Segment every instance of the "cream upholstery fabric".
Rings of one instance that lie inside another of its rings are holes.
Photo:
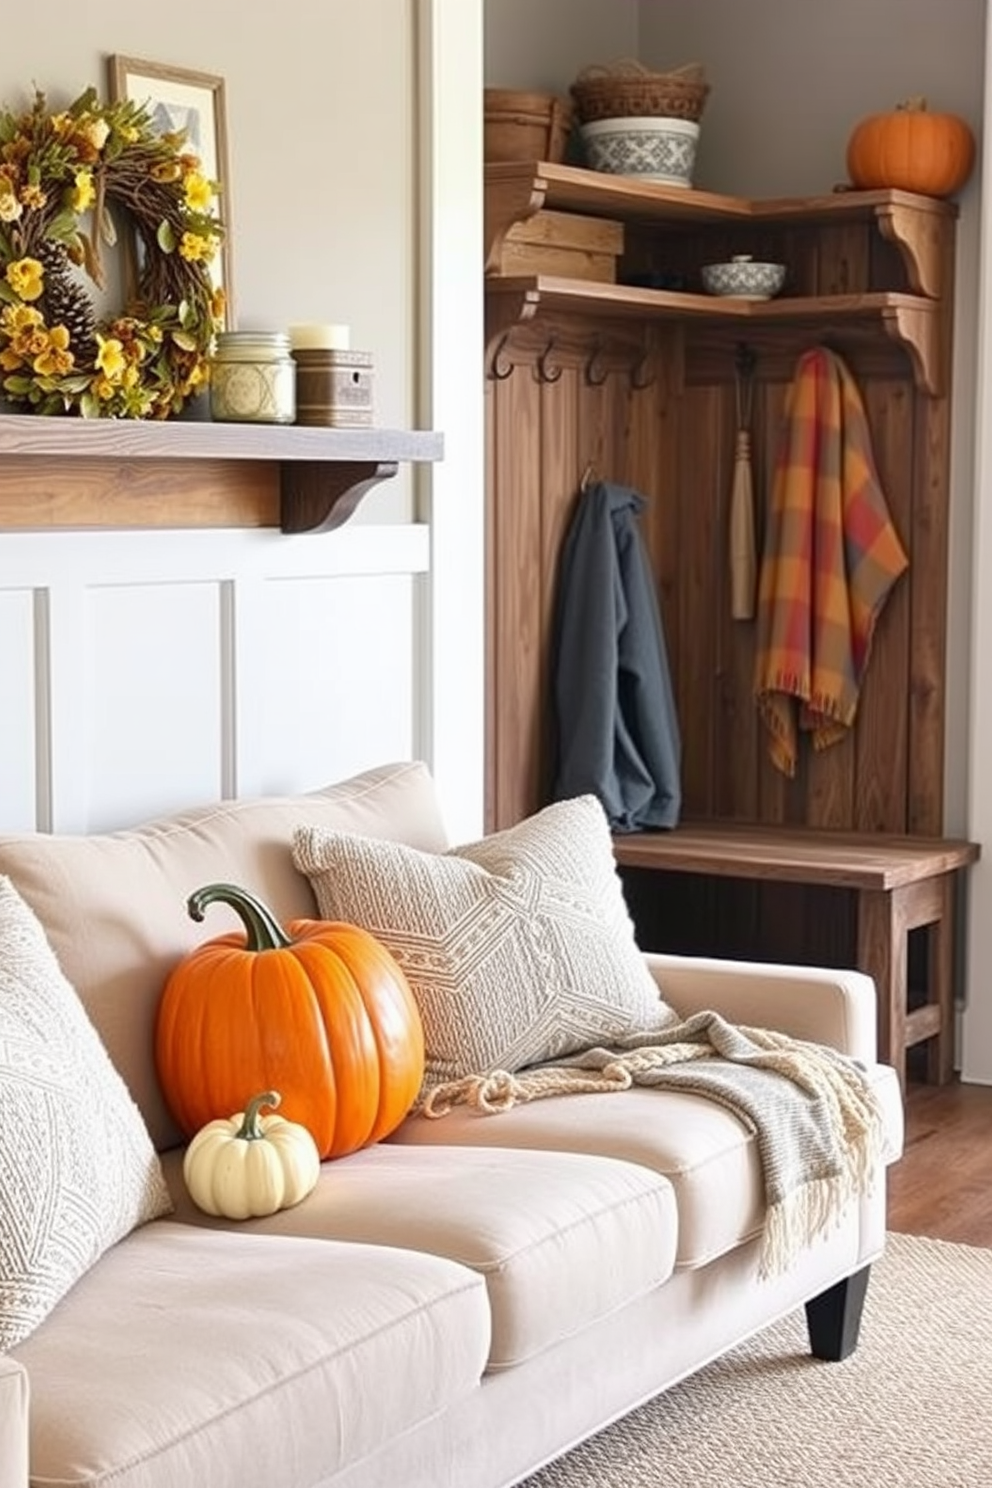
[[[389,946],[405,972],[422,1013],[426,1048],[424,1091],[445,1081],[497,1069],[514,1070],[615,1039],[633,1031],[659,1029],[673,1020],[637,948],[616,868],[606,815],[593,795],[554,804],[512,828],[439,855],[309,825],[294,834],[294,862],[310,879],[323,917],[357,922]]]
[[[29,1336],[74,1284],[107,1249],[138,1225],[172,1210],[160,1164],[139,1113],[71,986],[63,975],[35,915],[6,878],[0,876],[0,1352],[5,1352]]]
[[[43,1327],[15,1353],[31,1380],[31,1481],[35,1488],[150,1488],[309,1488],[467,1396],[481,1377],[489,1346],[488,1307],[483,1279],[445,1259],[375,1247],[240,1233],[220,1234],[163,1221],[137,1232],[108,1254],[61,1305],[56,1326]]]
[[[762,1232],[765,1208],[761,1170],[754,1139],[727,1109],[700,1096],[636,1087],[623,1092],[553,1096],[491,1116],[476,1116],[461,1106],[437,1121],[418,1114],[410,1116],[389,1140],[401,1144],[457,1144],[597,1153],[639,1163],[668,1178],[675,1191],[678,1216],[677,1267],[698,1267]],[[886,1110],[887,1162],[899,1154],[902,1140],[902,1101],[897,1077],[890,1066],[871,1066],[873,1082]]]
[[[380,1145],[324,1165],[317,1189],[296,1207],[239,1225],[238,1231],[310,1236],[409,1247],[457,1260],[485,1277],[492,1314],[493,1335],[488,1368],[510,1368],[571,1336],[668,1279],[674,1263],[678,1224],[671,1184],[645,1168],[583,1154],[459,1147],[401,1148]],[[180,1219],[224,1228],[195,1209],[184,1191],[179,1152],[166,1155],[166,1170]]]
[[[191,891],[214,880],[235,881],[259,895],[280,919],[314,915],[317,908],[305,878],[293,869],[290,849],[294,827],[308,821],[333,829],[408,840],[428,852],[442,849],[447,843],[430,774],[420,762],[382,766],[313,794],[227,802],[181,813],[126,831],[86,836],[0,835],[0,872],[9,875],[38,915],[63,968],[83,1002],[135,1098],[159,1149],[178,1143],[181,1135],[168,1113],[158,1087],[152,1055],[155,1012],[165,979],[178,959],[205,939],[240,927],[236,917],[221,905],[212,910],[206,924],[195,924],[186,914],[186,900]]]

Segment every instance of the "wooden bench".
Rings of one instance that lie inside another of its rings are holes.
[[[856,895],[856,968],[873,977],[878,995],[878,1056],[894,1066],[905,1085],[907,1050],[926,1041],[926,1077],[930,1083],[945,1083],[952,1077],[954,1064],[954,961],[956,890],[960,871],[979,858],[978,844],[959,840],[714,823],[681,825],[673,831],[615,835],[615,858],[623,868],[849,889]],[[908,944],[910,931],[925,927],[929,929],[925,1001],[909,1010]]]

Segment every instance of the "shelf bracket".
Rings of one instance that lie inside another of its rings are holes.
[[[281,528],[283,533],[317,533],[331,531],[341,526],[351,517],[361,501],[372,487],[397,473],[398,465],[395,461],[369,462],[354,461],[337,463],[284,461],[280,466]]]
[[[485,272],[490,273],[497,268],[506,235],[512,226],[531,217],[540,210],[546,197],[548,184],[542,177],[534,175],[533,166],[524,166],[522,173],[508,175],[506,179],[490,182],[486,188],[484,229],[485,243]]]
[[[896,245],[904,262],[912,291],[932,299],[939,299],[946,289],[943,272],[946,219],[912,206],[896,203],[887,203],[876,208],[876,218],[881,236]]]
[[[906,345],[914,370],[914,379],[918,387],[933,397],[943,396],[945,384],[939,317],[934,311],[910,306],[894,306],[883,310],[882,323],[890,338]]]

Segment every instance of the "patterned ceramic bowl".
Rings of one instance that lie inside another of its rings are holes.
[[[592,121],[579,126],[586,162],[593,170],[635,177],[675,187],[691,187],[700,125],[696,121],[664,117],[622,117]]]
[[[711,294],[753,300],[764,300],[772,297],[780,291],[784,284],[786,271],[784,264],[754,261],[750,255],[739,255],[725,263],[707,265],[701,268],[701,276],[704,289]]]

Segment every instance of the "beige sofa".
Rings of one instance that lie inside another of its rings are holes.
[[[860,1280],[885,1243],[884,1179],[779,1276],[757,1277],[765,1198],[753,1138],[727,1110],[693,1095],[647,1090],[548,1098],[487,1119],[460,1109],[436,1123],[412,1114],[390,1141],[323,1166],[319,1187],[296,1208],[238,1226],[209,1220],[190,1204],[181,1179],[181,1141],[156,1082],[151,1035],[162,982],[179,955],[227,924],[193,925],[184,912],[190,890],[221,878],[252,887],[283,920],[316,912],[309,885],[289,856],[294,827],[307,822],[441,851],[445,833],[427,770],[398,763],[308,796],[218,804],[126,832],[89,837],[0,837],[0,868],[34,911],[140,1109],[161,1156],[176,1207],[109,1248],[25,1340],[0,1359],[0,1480],[5,1488],[192,1488],[504,1488],[782,1314],[806,1304],[821,1355],[841,1355],[855,1344]],[[678,1013],[715,1008],[734,1020],[833,1045],[868,1062],[886,1114],[887,1161],[901,1151],[903,1106],[893,1071],[874,1065],[874,988],[858,973],[650,957],[649,967]]]

